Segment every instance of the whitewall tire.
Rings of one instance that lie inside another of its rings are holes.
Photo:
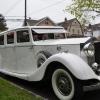
[[[61,100],[72,100],[72,99],[74,96],[76,91],[74,90],[76,89],[74,81],[71,75],[72,74],[68,74],[70,73],[64,69],[57,69],[53,72],[51,81],[53,90],[56,96]],[[80,92],[79,90],[78,92]]]

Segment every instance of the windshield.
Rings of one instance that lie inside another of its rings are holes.
[[[65,34],[66,33],[46,33],[42,34],[44,33],[40,34],[36,33],[33,31],[32,32],[33,40],[36,41],[46,40],[53,39],[64,39],[66,37]]]

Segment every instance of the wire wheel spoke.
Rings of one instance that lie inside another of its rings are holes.
[[[58,76],[56,80],[56,84],[59,91],[62,95],[67,96],[71,93],[72,87],[69,77],[63,73],[62,73],[59,75]]]

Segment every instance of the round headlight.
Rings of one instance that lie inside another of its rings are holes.
[[[94,48],[93,44],[91,43],[89,43],[84,46],[84,51],[87,56],[90,57],[94,56],[95,51]]]

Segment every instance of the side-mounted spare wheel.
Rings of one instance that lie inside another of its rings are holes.
[[[46,51],[42,51],[38,53],[37,56],[37,66],[40,67],[46,60],[47,59],[52,55],[48,52]]]
[[[79,100],[79,99],[82,95],[82,86],[80,82],[70,74],[67,70],[59,68],[55,70],[53,71],[55,72],[53,72],[51,81],[53,90],[56,96],[61,100],[72,100],[74,97],[75,100]]]

